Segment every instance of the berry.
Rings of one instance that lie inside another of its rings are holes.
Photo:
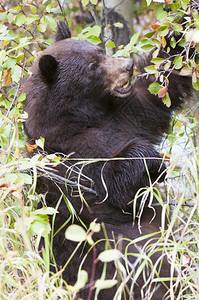
[[[171,7],[164,7],[163,10],[164,11],[168,12],[167,13],[171,11],[172,10]]]

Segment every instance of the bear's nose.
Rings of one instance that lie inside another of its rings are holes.
[[[128,59],[128,61],[126,69],[129,73],[130,71],[130,74],[133,74],[133,67],[134,63],[133,59]]]

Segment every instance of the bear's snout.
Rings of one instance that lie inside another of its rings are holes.
[[[123,98],[129,96],[131,92],[132,88],[132,84],[131,84],[133,73],[133,69],[134,63],[133,59],[121,58],[107,57],[106,60],[105,65],[106,69],[107,77],[110,83],[108,87],[106,88],[114,95]]]

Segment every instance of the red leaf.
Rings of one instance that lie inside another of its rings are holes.
[[[168,89],[168,87],[165,87],[161,88],[161,89],[158,94],[158,96],[159,98],[163,98],[166,94]]]

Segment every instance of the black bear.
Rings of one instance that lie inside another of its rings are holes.
[[[81,172],[85,175],[80,175],[80,181],[85,178],[92,178],[94,194],[84,190],[84,202],[81,197],[73,196],[71,187],[65,188],[64,184],[60,185],[65,196],[71,203],[83,222],[87,227],[95,218],[99,222],[103,222],[111,245],[115,247],[118,239],[123,240],[119,249],[124,252],[129,241],[141,237],[136,221],[132,217],[140,207],[139,198],[136,194],[142,188],[164,180],[166,169],[164,162],[154,146],[160,142],[164,132],[168,130],[173,110],[181,109],[182,99],[190,96],[192,88],[191,78],[170,74],[169,94],[171,99],[171,107],[165,106],[159,98],[151,94],[147,89],[154,80],[153,75],[148,78],[140,77],[132,87],[133,67],[133,59],[115,58],[106,55],[103,49],[88,42],[72,39],[67,25],[59,20],[54,43],[47,49],[43,51],[34,64],[32,70],[32,74],[24,85],[27,96],[24,109],[28,114],[28,118],[25,123],[25,131],[30,141],[34,141],[41,136],[45,138],[45,150],[49,153],[61,153],[69,156],[68,163],[71,167],[71,174],[64,165],[58,165],[56,169],[62,177],[76,177],[79,181],[78,175],[72,165],[83,161],[87,161]],[[126,263],[132,266],[128,284],[123,283],[118,271],[117,277],[118,283],[128,298],[141,299],[144,295],[150,299],[162,299],[169,287],[167,282],[143,287],[147,277],[140,275],[134,283],[132,279],[134,272],[142,261],[137,262],[136,256],[147,240],[129,245]],[[53,238],[53,253],[58,266],[63,266],[77,245],[65,239],[64,233],[66,226]],[[93,299],[95,280],[101,277],[103,269],[103,263],[97,262],[94,277],[92,273],[93,258],[92,251],[87,255],[82,268],[88,272],[90,283],[78,294],[84,299]],[[157,206],[155,218],[153,209],[146,204],[141,217],[142,235],[158,232],[161,225],[161,208]],[[79,265],[89,248],[81,246],[63,273],[63,277],[71,286],[75,283]],[[45,178],[41,178],[41,182],[49,187],[46,197],[47,204],[55,207],[60,197],[60,191],[56,184]],[[69,216],[67,201],[61,200],[55,222],[55,231],[65,223]],[[105,249],[104,232],[95,233],[94,238],[101,241],[96,244],[97,255]],[[113,299],[117,288],[106,290],[101,290],[97,299]],[[163,258],[161,270],[157,277],[169,277],[169,265]],[[113,263],[109,263],[106,272],[106,278],[112,279],[117,269]],[[154,264],[161,255],[161,249],[159,255],[156,251],[151,259]],[[150,62],[150,58],[139,65],[140,71]],[[135,208],[133,200],[136,195],[137,202]],[[160,51],[160,57],[166,55],[164,51]],[[147,269],[150,275],[150,262]],[[158,234],[150,240],[158,238]]]

